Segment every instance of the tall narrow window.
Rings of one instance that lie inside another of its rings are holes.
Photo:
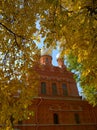
[[[53,83],[52,86],[52,93],[53,95],[57,95],[57,87],[55,83]]]
[[[59,124],[58,114],[54,113],[53,117],[54,121],[54,124]]]
[[[19,125],[22,125],[23,123],[20,119],[18,122]]]
[[[48,63],[48,58],[46,58],[46,63]]]
[[[41,94],[46,94],[46,83],[45,82],[41,82]]]
[[[63,95],[66,96],[68,95],[67,87],[65,83],[63,83],[62,86],[63,91]]]
[[[79,114],[77,113],[74,114],[76,124],[80,124],[80,121]]]

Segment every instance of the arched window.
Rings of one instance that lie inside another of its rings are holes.
[[[52,93],[53,95],[57,95],[57,88],[56,83],[52,83]]]
[[[47,59],[49,58],[46,58],[46,62],[47,64],[49,60]]]
[[[23,123],[20,119],[18,122],[19,125],[22,125]]]
[[[54,124],[59,124],[59,119],[58,114],[54,113],[53,116]]]
[[[66,96],[68,95],[68,92],[67,87],[65,83],[63,83],[62,86],[63,91],[63,95]]]
[[[45,82],[41,82],[41,94],[46,94],[46,83]]]
[[[79,114],[77,113],[74,114],[76,124],[80,124],[80,121]]]

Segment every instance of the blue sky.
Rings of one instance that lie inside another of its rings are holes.
[[[56,50],[54,49],[52,53],[52,59],[53,57],[52,62],[52,63],[54,66],[58,66],[58,64],[56,58],[57,53],[58,55],[58,50]]]

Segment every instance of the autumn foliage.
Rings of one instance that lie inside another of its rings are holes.
[[[35,94],[35,92],[31,91],[32,83],[29,81],[25,82],[27,78],[31,71],[34,78],[33,82],[33,86],[37,86],[37,82],[35,79],[37,76],[33,70],[29,71],[34,65],[34,63],[38,61],[38,57],[39,51],[36,46],[35,42],[39,43],[39,37],[45,38],[44,43],[46,47],[52,46],[52,48],[60,47],[61,56],[65,56],[66,61],[69,68],[74,71],[78,74],[78,78],[83,89],[84,94],[89,102],[96,106],[97,102],[97,0],[54,0],[7,0],[3,1],[0,1],[0,123],[4,124],[9,125],[11,120],[9,119],[13,118],[14,122],[20,119],[21,120],[28,117],[29,113],[27,108],[31,103],[32,98]],[[18,94],[18,95],[15,99],[14,94]],[[39,26],[37,29],[37,22],[39,22]],[[18,113],[20,116],[18,117]]]

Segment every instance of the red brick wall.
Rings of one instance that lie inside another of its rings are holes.
[[[47,56],[42,56],[40,60],[41,64],[40,66],[37,66],[36,70],[40,76],[39,82],[40,82],[39,88],[38,91],[38,96],[37,98],[33,100],[33,104],[31,108],[34,112],[34,117],[33,117],[29,120],[23,122],[23,124],[19,126],[21,129],[22,130],[97,130],[97,107],[94,108],[87,103],[87,102],[82,100],[81,97],[79,97],[77,88],[76,83],[73,76],[74,76],[72,73],[66,70],[66,66],[62,64],[62,66],[60,67],[56,67],[52,65],[52,59],[51,57],[46,55]],[[46,84],[46,95],[41,94],[41,82],[45,82]],[[58,95],[53,95],[52,92],[52,83],[56,83]],[[65,83],[67,87],[68,91],[68,95],[66,96],[63,95],[62,84],[63,83]],[[54,114],[57,114],[58,116],[58,124],[54,124]],[[75,119],[75,115],[76,113],[79,117],[79,123],[77,123]],[[45,59],[48,58],[48,60]]]

